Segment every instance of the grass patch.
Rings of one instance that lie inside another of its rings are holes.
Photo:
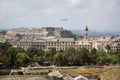
[[[76,68],[78,69],[74,69],[64,70],[60,70],[61,73],[66,74],[98,74],[106,71],[110,68]]]
[[[117,67],[114,67],[105,72],[101,73],[100,76],[103,80],[120,80],[120,66],[115,66]]]

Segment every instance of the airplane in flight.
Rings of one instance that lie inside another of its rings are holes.
[[[67,21],[69,19],[66,18],[64,18],[59,20],[63,21]]]

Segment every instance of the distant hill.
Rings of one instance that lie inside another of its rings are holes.
[[[6,31],[12,29],[28,29],[24,27],[19,27],[17,28],[0,28],[0,33],[2,31]]]
[[[97,31],[89,31],[89,37],[94,37],[92,38],[97,37],[101,35],[110,36],[115,37],[119,37],[120,36],[120,32],[116,32],[104,31],[103,32]],[[79,34],[83,36],[84,36],[84,31],[82,30],[73,30],[71,31],[75,34]]]
[[[94,38],[94,37],[98,37],[100,35],[110,36],[115,37],[120,37],[120,32],[116,32],[106,31],[89,31],[89,37]],[[71,30],[74,34],[82,36],[84,36],[84,31],[82,30]],[[28,29],[24,27],[19,27],[17,28],[9,28],[12,29]],[[0,32],[9,30],[10,29],[6,29],[2,28],[1,27]]]

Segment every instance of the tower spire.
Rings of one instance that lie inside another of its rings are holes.
[[[88,28],[86,24],[85,32],[86,31],[88,31]]]
[[[89,30],[87,26],[87,24],[84,31],[85,39],[88,39],[88,34]]]

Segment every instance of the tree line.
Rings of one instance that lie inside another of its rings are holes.
[[[55,48],[52,48],[47,51],[43,51],[42,49],[39,49],[35,47],[30,47],[26,50],[25,50],[20,47],[13,47],[10,43],[6,42],[5,43],[1,43],[0,46],[0,63],[2,63],[2,68],[18,68],[22,66],[26,66],[31,62],[36,62],[40,64],[42,66],[49,66],[53,64],[57,65],[58,66],[75,66],[92,65],[99,65],[112,64],[114,65],[120,63],[120,52],[119,50],[115,52],[109,52],[111,51],[106,52],[103,50],[96,50],[95,48],[90,51],[87,49],[83,47],[83,48],[79,50],[75,50],[75,48],[73,47],[71,47],[63,51],[63,50],[58,51],[57,52]]]

